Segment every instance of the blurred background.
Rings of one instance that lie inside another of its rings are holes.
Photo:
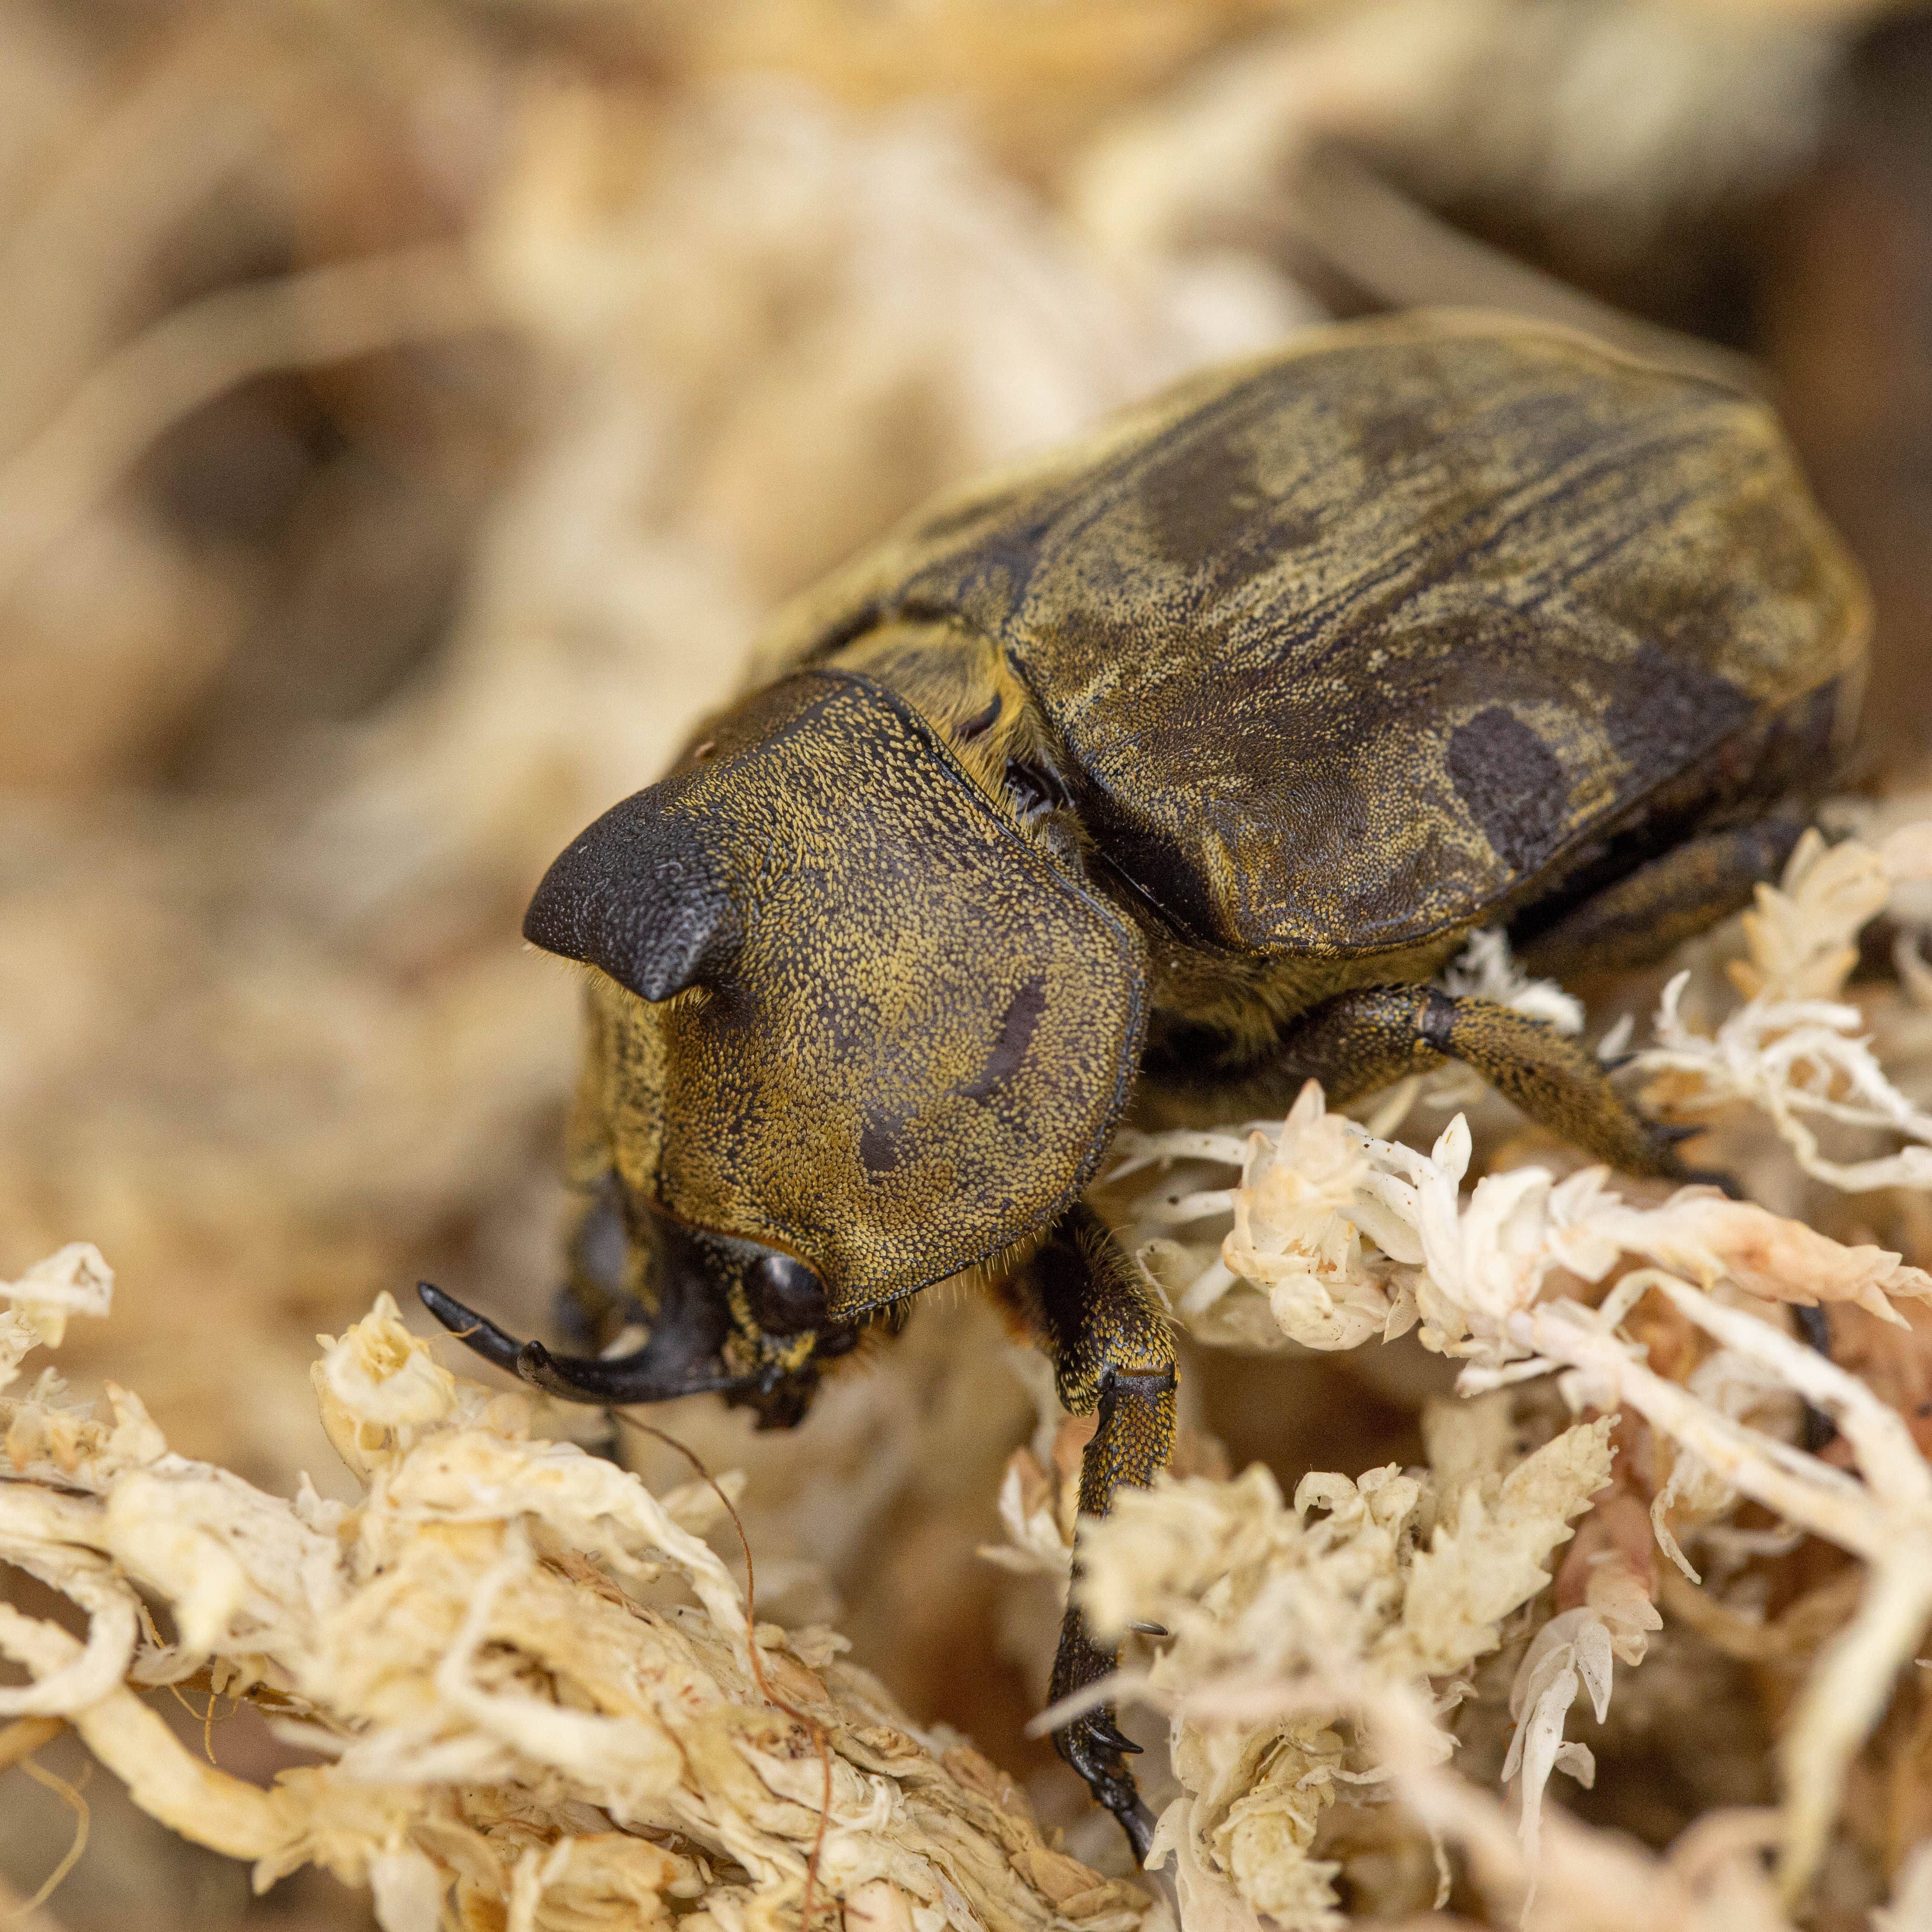
[[[573,980],[518,939],[521,905],[549,858],[592,815],[652,778],[701,710],[730,692],[764,614],[934,490],[1208,362],[1329,319],[1441,302],[1525,310],[1724,368],[1773,394],[1877,592],[1877,666],[1856,784],[1883,787],[1919,766],[1932,711],[1932,14],[1842,0],[0,0],[0,1276],[74,1239],[97,1242],[120,1276],[112,1319],[74,1330],[61,1360],[82,1394],[108,1377],[140,1390],[176,1448],[282,1490],[302,1471],[346,1495],[308,1395],[313,1341],[424,1274],[526,1328],[544,1321],[562,1201],[554,1168],[575,1029]],[[715,1466],[742,1466],[772,1615],[834,1616],[916,1718],[955,1722],[1076,1819],[1044,1748],[1022,1737],[1038,1640],[974,1546],[994,1537],[998,1470],[1035,1413],[989,1316],[947,1304],[922,1311],[889,1360],[836,1385],[795,1443],[699,1404],[671,1421]],[[313,1877],[251,1902],[243,1870],[170,1840],[94,1777],[91,1844],[35,1925],[368,1924],[363,1903]],[[1413,1392],[1360,1382],[1341,1404],[1305,1362],[1198,1361],[1191,1400],[1234,1460],[1358,1469],[1413,1443]],[[69,1843],[70,1810],[16,1770],[0,1786],[0,1875],[31,1894]],[[209,1736],[227,1768],[266,1778],[279,1749],[245,1718]]]

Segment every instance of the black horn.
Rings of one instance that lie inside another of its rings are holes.
[[[736,921],[725,884],[702,846],[690,818],[665,809],[674,781],[638,793],[608,812],[579,835],[550,866],[530,904],[522,928],[525,938],[547,951],[596,966],[644,1000],[661,1001],[721,969],[736,943]]]

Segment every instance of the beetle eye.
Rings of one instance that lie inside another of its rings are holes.
[[[1009,761],[1005,771],[1005,784],[1022,818],[1029,818],[1046,811],[1066,807],[1071,801],[1056,774],[1041,766],[1018,759]]]
[[[805,1263],[780,1253],[767,1252],[753,1262],[745,1276],[747,1301],[759,1328],[775,1336],[796,1334],[822,1324],[829,1312],[823,1286],[815,1272]]]

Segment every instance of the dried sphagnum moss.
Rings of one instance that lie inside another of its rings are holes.
[[[797,1919],[823,1822],[812,1885],[820,1909],[878,1931],[1132,1932],[1149,1910],[1142,1890],[1098,1875],[1046,1840],[1017,1787],[959,1738],[916,1729],[829,1630],[758,1624],[754,1664],[742,1594],[702,1535],[724,1508],[710,1484],[696,1481],[660,1498],[614,1464],[528,1434],[531,1402],[452,1376],[384,1300],[316,1362],[314,1376],[325,1426],[364,1488],[355,1504],[271,1498],[221,1470],[172,1454],[133,1395],[113,1390],[110,1424],[64,1408],[52,1373],[0,1405],[10,1459],[0,1491],[0,1556],[76,1601],[92,1618],[85,1646],[53,1624],[0,1606],[0,1646],[34,1681],[0,1694],[0,1713],[64,1716],[149,1813],[190,1839],[254,1863],[258,1887],[310,1861],[371,1888],[385,1932],[428,1932],[451,1913],[464,1928],[578,1932],[668,1922],[740,1930]],[[196,1760],[137,1693],[203,1674],[217,1691],[256,1700],[327,1762],[284,1773],[266,1791]],[[81,1250],[15,1284],[0,1331],[6,1373],[74,1307],[104,1312],[108,1279],[92,1250]],[[167,1612],[176,1641],[159,1642],[142,1598]]]
[[[1782,1332],[1779,1303],[1832,1302],[1911,1336],[1892,1299],[1932,1300],[1932,1278],[1870,1243],[1854,1244],[1709,1191],[1626,1202],[1595,1172],[1493,1167],[1464,1193],[1472,1138],[1460,1115],[1424,1153],[1328,1112],[1311,1087],[1278,1132],[1130,1139],[1129,1166],[1173,1158],[1239,1162],[1240,1186],[1149,1197],[1142,1224],[1165,1231],[1227,1215],[1219,1268],[1196,1246],[1156,1252],[1186,1315],[1258,1292],[1287,1336],[1331,1351],[1406,1332],[1462,1362],[1463,1400],[1428,1412],[1426,1468],[1305,1476],[1289,1505],[1268,1472],[1166,1478],[1089,1530],[1079,1591],[1102,1629],[1159,1628],[1157,1654],[1110,1687],[1168,1714],[1172,1796],[1156,1835],[1190,1931],[1339,1927],[1341,1893],[1372,1912],[1444,1904],[1456,1855],[1492,1906],[1552,1929],[1632,1922],[1628,1901],[1715,1932],[1780,1928],[1824,1852],[1848,1769],[1932,1613],[1932,1472],[1904,1420],[1858,1379]],[[532,1402],[453,1377],[384,1300],[314,1366],[323,1428],[364,1492],[357,1503],[270,1498],[220,1469],[173,1456],[135,1397],[110,1387],[110,1421],[68,1405],[52,1373],[0,1409],[12,1476],[0,1485],[0,1553],[87,1611],[88,1640],[0,1609],[0,1646],[34,1681],[0,1696],[9,1714],[66,1718],[154,1816],[274,1877],[310,1861],[371,1887],[385,1927],[572,1927],[705,1916],[732,1931],[798,1911],[824,1820],[812,1887],[858,1925],[1139,1928],[1163,1909],[1048,1843],[1017,1789],[962,1742],[916,1731],[824,1628],[760,1627],[754,1668],[738,1586],[703,1535],[723,1505],[706,1484],[657,1496],[614,1465],[530,1436]],[[1780,1556],[1806,1531],[1864,1560],[1870,1582],[1791,1651],[1810,1671],[1786,1714],[1781,1814],[1708,1814],[1662,1858],[1610,1844],[1542,1807],[1552,1774],[1592,1780],[1592,1753],[1564,1732],[1580,1700],[1606,1711],[1616,1664],[1638,1666],[1657,1628],[1659,1569],[1646,1530],[1685,1574],[1694,1623],[1750,1630],[1753,1599],[1700,1578],[1683,1546]],[[1802,847],[1780,890],[1766,890],[1729,976],[1767,1052],[1730,1051],[1690,1103],[1757,1099],[1808,1173],[1841,1183],[1786,1100],[1857,1126],[1875,1106],[1908,1138],[1917,1124],[1878,1063],[1776,1054],[1781,1034],[1811,1028],[1850,1046],[1847,1010],[1817,1010],[1842,985],[1856,929],[1918,866],[1919,835],[1894,832],[1882,848]],[[330,1760],[261,1790],[198,1763],[135,1691],[206,1672],[212,1688],[260,1700]],[[1043,1451],[1016,1457],[1003,1498],[1010,1570],[1066,1574],[1077,1431],[1042,1430]],[[0,1342],[6,1380],[75,1312],[104,1312],[110,1278],[93,1250],[74,1246],[11,1286]],[[1516,1817],[1453,1766],[1455,1714],[1478,1664],[1510,1646]],[[1579,1422],[1524,1432],[1512,1412],[1515,1385],[1551,1372]],[[1796,1446],[1797,1397],[1830,1412],[1840,1432],[1837,1462]],[[172,1646],[143,1625],[137,1586],[169,1612]],[[1790,1527],[1732,1526],[1747,1497]],[[1551,1584],[1550,1562],[1580,1518],[1586,1532]],[[1858,1113],[1826,1081],[1852,1065]],[[1500,956],[1468,967],[1506,987]],[[1781,1900],[1758,1856],[1778,1850]],[[1913,1910],[1913,1867],[1893,1916]]]
[[[1489,1507],[1466,1496],[1451,1510],[1432,1493],[1472,1454],[1449,1445],[1437,1412],[1430,1474],[1305,1478],[1289,1510],[1257,1472],[1239,1508],[1236,1486],[1173,1486],[1130,1498],[1091,1534],[1082,1594],[1106,1628],[1159,1622],[1176,1636],[1154,1666],[1118,1685],[1168,1712],[1184,1796],[1162,1821],[1191,1921],[1249,1928],[1258,1912],[1298,1927],[1342,1923],[1318,1825],[1338,1776],[1379,1781],[1414,1820],[1498,1856],[1492,1816],[1466,1783],[1444,1780],[1447,1714],[1512,1610],[1526,1610],[1502,1779],[1516,1780],[1521,1852],[1504,1866],[1532,1923],[1630,1922],[1575,1916],[1594,1848],[1543,1819],[1542,1793],[1554,1770],[1591,1782],[1594,1760],[1564,1729],[1582,1695],[1604,1717],[1616,1661],[1639,1665],[1660,1618],[1655,1544],[1687,1580],[1670,1594],[1702,1627],[1754,1628],[1775,1570],[1738,1577],[1750,1559],[1789,1557],[1808,1532],[1864,1560],[1867,1584],[1790,1647],[1810,1671],[1784,1714],[1781,1812],[1738,1828],[1706,1877],[1710,1924],[1781,1926],[1819,1869],[1853,1763],[1932,1618],[1932,1469],[1906,1419],[1858,1378],[1784,1333],[1778,1304],[1845,1305],[1908,1341],[1918,1334],[1893,1300],[1932,1300],[1932,1276],[1870,1242],[1853,1245],[1708,1188],[1627,1203],[1596,1170],[1494,1168],[1462,1192],[1473,1146],[1460,1114],[1425,1153],[1329,1112],[1312,1083],[1279,1130],[1124,1136],[1127,1172],[1174,1161],[1239,1166],[1239,1185],[1143,1194],[1141,1250],[1184,1318],[1222,1336],[1276,1326],[1289,1343],[1333,1351],[1416,1329],[1425,1347],[1462,1360],[1460,1390],[1495,1406],[1529,1378],[1551,1375],[1579,1422],[1522,1461]],[[1754,1103],[1804,1175],[1844,1190],[1912,1183],[1929,1124],[1900,1090],[1924,1048],[1912,974],[1859,1010],[1842,1003],[1858,928],[1924,873],[1928,828],[1911,824],[1873,845],[1806,837],[1778,888],[1762,887],[1724,979],[1744,1002],[1700,1035],[1680,1016],[1694,968],[1670,982],[1642,1066],[1672,1075],[1676,1106],[1709,1114]],[[1813,1121],[1839,1130],[1889,1129],[1906,1148],[1850,1163],[1825,1157]],[[1409,1629],[1432,1576],[1447,1576],[1466,1628],[1437,1612],[1426,1643]],[[1549,1598],[1540,1562],[1586,1509],[1598,1519]],[[1828,1413],[1838,1432],[1828,1455],[1801,1447],[1796,1427],[1804,1403]],[[1663,1876],[1721,1840],[1714,1813],[1681,1841]],[[1679,1538],[1706,1542],[1726,1575],[1702,1583]],[[1615,1419],[1630,1461],[1612,1486],[1606,1436]],[[1219,1250],[1175,1233],[1228,1222]],[[1768,1527],[1735,1526],[1746,1498],[1771,1514]],[[1546,1464],[1576,1474],[1568,1488],[1540,1478],[1512,1498]],[[1778,1896],[1755,1863],[1765,1848],[1778,1852]],[[1317,1565],[1342,1540],[1355,1568]],[[1506,961],[1476,964],[1508,994]],[[1479,1408],[1447,1412],[1480,1436]]]
[[[1596,1172],[1494,1166],[1465,1192],[1472,1139],[1460,1115],[1424,1153],[1327,1112],[1312,1087],[1279,1131],[1130,1140],[1130,1166],[1168,1158],[1240,1162],[1238,1188],[1149,1196],[1143,1224],[1174,1229],[1225,1213],[1220,1268],[1170,1242],[1183,1313],[1257,1294],[1289,1337],[1332,1350],[1406,1331],[1461,1362],[1463,1396],[1426,1414],[1426,1467],[1307,1474],[1288,1504],[1267,1472],[1168,1476],[1089,1529],[1079,1591],[1102,1629],[1160,1628],[1156,1652],[1109,1688],[1166,1712],[1173,1780],[1156,1835],[1189,1932],[1340,1926],[1342,1887],[1358,1915],[1443,1906],[1456,1861],[1495,1910],[1552,1930],[1634,1923],[1630,1907],[1722,1932],[1778,1929],[1822,1857],[1852,1762],[1932,1613],[1932,1471],[1905,1420],[1858,1378],[1784,1334],[1778,1304],[1823,1300],[1910,1337],[1893,1298],[1932,1300],[1932,1278],[1870,1243],[1854,1245],[1708,1190],[1627,1202]],[[533,1401],[453,1376],[384,1299],[313,1366],[322,1428],[363,1490],[356,1502],[275,1499],[220,1469],[172,1454],[136,1396],[110,1386],[106,1420],[68,1402],[52,1372],[1,1405],[0,1556],[70,1598],[91,1619],[88,1640],[0,1606],[0,1647],[33,1681],[0,1693],[0,1714],[68,1720],[147,1810],[189,1838],[254,1862],[259,1884],[311,1862],[370,1887],[385,1927],[581,1928],[703,1917],[731,1932],[791,1917],[812,1891],[859,1926],[1140,1928],[1164,1909],[1048,1843],[1017,1788],[961,1740],[914,1728],[826,1628],[759,1626],[754,1667],[739,1586],[705,1539],[724,1504],[704,1482],[658,1495],[611,1463],[530,1435]],[[1543,1808],[1552,1774],[1591,1782],[1592,1753],[1564,1732],[1580,1700],[1606,1712],[1616,1665],[1640,1666],[1660,1618],[1655,1542],[1686,1579],[1663,1594],[1697,1627],[1749,1636],[1755,1603],[1739,1558],[1787,1555],[1798,1532],[1836,1543],[1868,1565],[1868,1587],[1778,1642],[1809,1674],[1786,1711],[1781,1814],[1708,1814],[1662,1858],[1611,1844]],[[1758,1011],[1753,1038],[1849,1020],[1815,1010],[1840,988],[1856,929],[1916,863],[1916,834],[1799,851],[1781,890],[1766,890],[1727,980]],[[137,1694],[203,1674],[211,1688],[258,1701],[327,1760],[260,1789],[197,1762]],[[1048,1423],[1008,1474],[1006,1568],[1066,1575],[1079,1430]],[[94,1250],[74,1246],[10,1285],[0,1328],[0,1388],[76,1313],[106,1312],[112,1279]],[[1456,1713],[1478,1665],[1508,1650],[1516,1816],[1454,1765]],[[1828,1114],[1839,1105],[1816,1066],[1770,1055],[1774,1076],[1732,1053],[1712,1083],[1716,1103],[1755,1095],[1808,1172],[1841,1180],[1779,1108],[1787,1090]],[[1552,1372],[1577,1422],[1516,1413],[1520,1384]],[[1799,1396],[1836,1420],[1834,1460],[1797,1446]],[[1894,1920],[1915,1909],[1918,1868],[1901,1870]],[[158,1640],[137,1591],[167,1611],[175,1641]],[[1873,1059],[1859,1105],[1898,1090]],[[1737,1527],[1744,1498],[1789,1526]],[[1213,1469],[1214,1451],[1190,1436],[1180,1466]],[[1880,1042],[1912,1036],[1880,1003]],[[1759,1856],[1778,1851],[1781,1899]]]

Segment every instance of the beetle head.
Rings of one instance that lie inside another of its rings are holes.
[[[807,1395],[819,1360],[851,1346],[861,1318],[1025,1241],[1069,1205],[1096,1163],[1130,1091],[1143,1030],[1143,955],[1132,928],[995,806],[916,711],[868,676],[818,670],[796,676],[747,700],[664,781],[604,814],[558,858],[532,902],[524,932],[538,945],[596,968],[578,1136],[616,1172],[633,1227],[652,1228],[664,1284],[645,1357],[668,1370],[674,1331],[718,1366],[708,1381],[690,1359],[681,1386],[722,1387],[743,1398],[769,1381],[770,1408]]]

